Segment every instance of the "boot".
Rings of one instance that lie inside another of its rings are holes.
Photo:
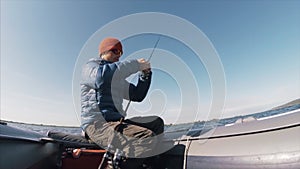
[[[106,166],[105,169],[114,169],[113,166],[112,161],[108,161]]]

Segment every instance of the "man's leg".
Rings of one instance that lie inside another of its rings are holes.
[[[144,117],[135,117],[128,119],[125,120],[125,122],[130,124],[137,125],[143,127],[144,127],[151,130],[152,131],[157,135],[162,134],[164,130],[164,122],[160,117],[156,116],[146,116]]]
[[[154,132],[147,128],[124,122],[120,123],[121,122],[112,122],[104,123],[100,122],[96,122],[90,125],[86,129],[86,133],[92,141],[99,145],[100,147],[105,148],[110,144],[113,144],[114,149],[118,148],[124,152],[127,160],[122,164],[123,168],[134,168],[138,169],[142,164],[144,160],[143,158],[148,157],[153,155],[152,151],[157,143]]]

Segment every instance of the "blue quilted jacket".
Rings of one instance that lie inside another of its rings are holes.
[[[83,129],[86,129],[87,125],[92,123],[96,120],[117,121],[126,116],[122,106],[123,100],[124,99],[141,102],[144,99],[147,93],[150,86],[151,80],[151,71],[149,74],[139,73],[139,79],[137,85],[131,84],[125,79],[132,74],[139,72],[139,64],[137,60],[131,60],[120,62],[116,62],[112,63],[98,58],[93,58],[86,63],[83,68],[82,74],[81,89],[81,123]]]

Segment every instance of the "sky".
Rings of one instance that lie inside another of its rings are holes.
[[[160,1],[132,0],[74,0],[1,0],[1,120],[6,120],[29,123],[74,126],[80,126],[80,91],[79,87],[81,66],[90,58],[97,57],[97,47],[104,36],[114,36],[121,39],[124,49],[122,60],[140,58],[149,58],[150,54],[154,51],[150,62],[153,68],[153,79],[148,95],[142,103],[131,103],[127,116],[146,115],[154,114],[163,117],[166,123],[179,123],[230,117],[260,112],[290,101],[300,97],[300,2],[295,0],[240,1],[236,0],[223,1],[219,0],[191,0],[187,1],[171,0]],[[132,75],[128,80],[135,82],[137,75]],[[160,36],[158,47],[152,49]],[[198,30],[194,34],[191,30]]]

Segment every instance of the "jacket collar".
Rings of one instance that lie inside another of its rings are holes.
[[[114,63],[103,59],[99,57],[96,57],[91,59],[88,61],[98,62],[96,63],[103,64],[107,64]]]

